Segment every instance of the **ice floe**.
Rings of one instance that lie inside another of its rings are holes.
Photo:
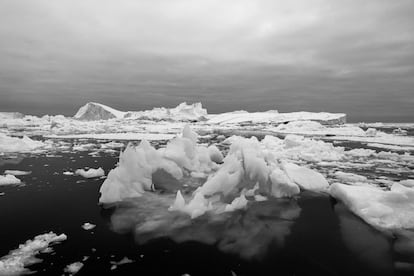
[[[0,175],[0,186],[5,185],[12,185],[21,184],[21,180],[15,177],[15,176],[11,174],[8,174],[4,175]]]
[[[95,169],[91,168],[87,170],[81,169],[77,169],[75,172],[76,175],[79,175],[85,178],[92,178],[104,176],[105,174],[104,170],[100,167],[101,168]]]
[[[97,226],[94,224],[92,224],[88,222],[85,223],[81,225],[83,226],[81,226],[83,229],[89,231],[87,230],[91,230],[95,228]]]
[[[85,265],[81,262],[75,262],[71,264],[70,264],[65,267],[64,272],[69,274],[70,275],[74,275],[78,273],[82,268]]]
[[[377,188],[365,186],[351,186],[339,183],[335,183],[331,185],[329,190],[331,195],[345,204],[349,209],[368,223],[380,229],[414,229],[414,189],[395,183],[388,192]]]
[[[66,240],[67,236],[64,234],[57,235],[52,232],[36,236],[33,240],[28,240],[23,244],[19,245],[18,249],[13,250],[9,252],[9,254],[0,258],[0,275],[6,275],[10,276],[15,275],[29,274],[33,272],[28,269],[27,266],[41,262],[43,261],[35,256],[41,252],[50,253],[52,249],[51,250],[50,246],[61,242]]]
[[[6,170],[5,169],[4,174],[8,175],[7,174],[16,176],[20,176],[27,175],[31,174],[31,171],[27,171],[13,170]]]

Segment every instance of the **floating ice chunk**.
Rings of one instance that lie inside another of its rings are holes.
[[[79,175],[85,178],[92,178],[104,176],[105,174],[104,170],[100,167],[101,168],[95,169],[92,168],[86,171],[83,169],[77,169],[75,172],[76,175]]]
[[[112,266],[111,265],[111,270],[113,270],[117,268],[118,266],[126,264],[132,263],[135,261],[133,260],[132,260],[126,257],[125,257],[120,260],[121,261],[115,262],[117,261],[112,261],[110,262]]]
[[[269,177],[272,186],[270,191],[272,196],[277,197],[275,198],[286,197],[292,197],[292,196],[300,193],[300,189],[299,186],[294,183],[281,169],[277,168],[276,168],[274,169],[273,169]]]
[[[46,146],[46,144],[40,141],[36,141],[26,136],[23,136],[23,138],[11,137],[6,135],[2,133],[0,133],[0,152],[28,152]]]
[[[7,174],[16,176],[20,176],[27,175],[31,174],[31,171],[27,171],[13,170],[6,170],[5,169],[4,174],[8,175]]]
[[[91,230],[95,228],[97,226],[94,224],[92,224],[88,222],[85,223],[81,226],[83,229],[89,231],[87,230]]]
[[[302,167],[292,163],[284,163],[283,168],[289,178],[294,182],[301,187],[306,190],[314,190],[318,191],[326,189],[329,185],[329,184],[323,175],[315,171],[305,167]]]
[[[391,191],[384,191],[377,188],[365,186],[351,186],[338,183],[333,183],[329,190],[330,194],[337,199],[342,201],[349,209],[368,223],[380,229],[387,229],[414,228],[414,189],[405,187],[397,183],[396,183],[391,187]]]
[[[14,185],[22,183],[20,182],[22,181],[14,176],[15,175],[8,174],[4,176],[2,175],[0,175],[0,186],[3,185]]]
[[[247,204],[248,202],[244,195],[243,194],[238,197],[235,198],[231,203],[232,204],[227,204],[224,211],[227,212],[231,212],[235,210],[243,209],[247,207]]]
[[[5,256],[0,259],[0,275],[9,275],[7,276],[16,275],[28,274],[32,272],[25,267],[43,261],[35,257],[40,252],[46,253],[50,253],[50,249],[49,246],[63,241],[67,239],[67,237],[65,234],[57,235],[52,232],[36,236],[33,240],[28,240],[23,244],[19,245],[19,248],[11,251]]]
[[[65,171],[64,173],[63,171],[63,175],[74,175],[74,173],[69,171]]]
[[[359,174],[340,172],[342,171],[336,171],[334,174],[337,179],[350,182],[362,182],[367,181],[367,178],[365,176],[357,175]]]
[[[80,271],[84,265],[82,262],[76,262],[71,264],[70,264],[65,267],[64,271],[65,273],[69,273],[70,275],[74,275]]]

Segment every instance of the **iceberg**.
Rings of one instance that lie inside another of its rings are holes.
[[[189,126],[183,128],[182,137],[177,137],[169,141],[166,148],[161,148],[157,150],[149,144],[146,140],[142,140],[138,147],[134,147],[130,143],[120,155],[118,167],[110,171],[107,178],[100,189],[101,196],[99,200],[100,203],[113,203],[128,198],[141,196],[144,191],[152,191],[156,189],[156,183],[153,183],[153,175],[158,171],[163,171],[173,179],[179,180],[192,172],[203,173],[208,173],[217,168],[217,164],[213,162],[211,156],[217,160],[217,151],[209,151],[207,147],[197,145],[197,134],[191,130]]]
[[[208,115],[207,110],[203,108],[201,103],[187,104],[185,101],[174,108],[165,108],[163,107],[159,108],[155,108],[151,110],[141,111],[129,111],[125,116],[125,118],[134,118],[152,120],[158,120],[181,121],[204,121]]]
[[[340,113],[331,113],[321,112],[317,113],[313,112],[303,112],[279,113],[275,110],[271,110],[264,112],[254,112],[240,111],[230,112],[219,114],[213,115],[209,115],[209,119],[207,122],[210,124],[217,124],[221,125],[236,124],[244,124],[248,123],[253,124],[279,124],[297,121],[312,121],[319,122],[323,124],[331,125],[336,124],[344,124],[346,121],[346,114]]]
[[[105,105],[93,102],[89,102],[80,108],[74,116],[75,119],[83,120],[87,120],[91,121],[96,120],[105,120],[117,118],[119,119],[124,117],[125,113],[121,111],[117,110]]]

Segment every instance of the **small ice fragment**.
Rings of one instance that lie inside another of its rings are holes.
[[[91,230],[95,228],[97,226],[88,222],[87,222],[83,224],[82,227],[84,230]]]
[[[111,269],[112,270],[114,270],[119,266],[124,264],[133,263],[134,261],[126,257],[125,257],[118,262],[114,261],[109,262],[112,264]]]
[[[63,175],[74,175],[74,173],[69,171],[65,171],[64,173],[63,171]]]
[[[70,264],[65,267],[64,272],[69,273],[71,275],[75,275],[84,265],[84,264],[80,262],[77,262]]]
[[[104,170],[101,167],[97,169],[92,169],[92,168],[86,171],[83,169],[79,169],[75,171],[75,174],[78,175],[82,176],[86,178],[92,178],[104,176],[105,174]]]

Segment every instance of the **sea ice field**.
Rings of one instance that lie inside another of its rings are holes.
[[[346,123],[346,114],[305,112],[280,113],[275,110],[264,112],[238,111],[211,115],[199,104],[183,103],[174,108],[156,108],[144,111],[120,111],[98,103],[87,103],[72,117],[57,115],[35,116],[6,112],[0,114],[0,275],[230,275],[414,275],[414,123]]]

